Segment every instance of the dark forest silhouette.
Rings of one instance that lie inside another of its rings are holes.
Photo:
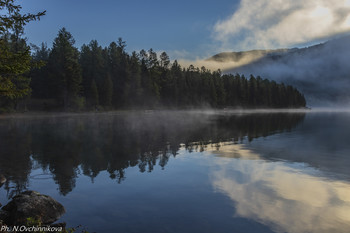
[[[305,97],[295,88],[257,77],[251,76],[247,78],[242,75],[221,74],[220,70],[212,72],[204,67],[196,68],[192,65],[185,69],[180,66],[176,60],[171,64],[169,57],[165,51],[158,56],[153,49],[147,51],[143,50],[129,54],[125,51],[126,43],[120,38],[103,49],[95,39],[87,45],[83,45],[80,51],[74,47],[74,40],[71,34],[64,28],[59,31],[51,49],[44,45],[36,48],[33,58],[37,63],[44,62],[44,66],[32,69],[30,75],[34,98],[45,99],[56,99],[56,108],[67,109],[113,109],[141,107],[146,108],[165,107],[169,108],[204,107],[257,107],[290,108],[305,107]]]

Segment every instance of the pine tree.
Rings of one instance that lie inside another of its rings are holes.
[[[108,66],[105,58],[104,57],[104,51],[101,46],[99,46],[97,40],[93,40],[87,45],[83,45],[81,49],[80,57],[79,61],[82,69],[82,76],[83,92],[85,97],[87,101],[87,105],[90,106],[96,107],[95,105],[96,99],[94,95],[97,93],[91,93],[92,90],[95,91],[95,90],[91,89],[92,84],[94,81],[99,95],[103,92],[102,86],[105,78],[108,74]],[[99,96],[96,97],[99,98]]]
[[[112,80],[113,84],[113,98],[112,103],[115,108],[123,107],[127,96],[129,96],[130,89],[126,80],[130,79],[129,78],[128,70],[128,55],[125,51],[126,44],[120,37],[117,43],[113,42],[109,45],[108,50],[109,64],[110,76]]]
[[[93,79],[90,86],[90,97],[89,102],[94,108],[98,108],[97,107],[99,103],[99,96],[97,86],[95,80]]]
[[[49,57],[50,51],[45,43],[42,43],[40,47],[36,46],[33,46],[34,51],[35,51],[33,55],[32,55],[34,62],[41,65],[32,68],[30,72],[31,83],[30,84],[32,91],[32,97],[37,98],[49,98],[52,88],[48,79],[48,67],[47,65]]]
[[[169,57],[166,52],[162,52],[160,56],[160,66],[164,68],[164,69],[168,69],[169,65],[170,65],[170,61]]]
[[[80,94],[82,89],[81,84],[82,81],[80,65],[78,60],[79,56],[78,50],[73,46],[75,42],[71,34],[63,27],[59,32],[57,36],[54,41],[52,50],[50,54],[49,61],[49,70],[51,78],[54,83],[56,87],[55,94],[58,100],[61,105],[65,110],[73,108],[81,108],[83,104]]]
[[[128,73],[130,78],[129,80],[130,84],[129,87],[130,89],[129,96],[124,97],[127,98],[129,104],[135,106],[135,105],[140,106],[142,103],[142,97],[143,91],[141,85],[141,68],[139,58],[137,53],[133,52],[130,58],[129,65],[129,69]]]
[[[103,84],[101,88],[100,97],[100,104],[103,106],[108,107],[112,106],[113,92],[114,88],[113,87],[113,83],[109,75],[104,79]]]

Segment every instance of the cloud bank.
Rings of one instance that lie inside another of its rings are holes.
[[[216,23],[214,27],[214,38],[222,43],[223,47],[232,49],[241,50],[263,48],[261,49],[291,46],[321,39],[328,38],[332,36],[350,31],[350,0],[261,0],[257,1],[251,0],[241,0],[239,8],[229,17]]]

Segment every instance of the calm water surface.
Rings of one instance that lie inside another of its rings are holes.
[[[290,232],[294,233],[313,232],[350,232],[350,114],[345,112],[270,113],[186,112],[145,111],[90,114],[23,116],[4,117],[0,119],[0,173],[8,179],[0,189],[0,202],[4,204],[19,192],[30,189],[52,196],[64,205],[67,212],[61,219],[71,226],[84,225],[89,232],[272,232]]]

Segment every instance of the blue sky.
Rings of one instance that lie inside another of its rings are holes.
[[[19,0],[24,12],[36,12],[46,10],[47,14],[38,22],[32,22],[26,26],[26,36],[30,43],[39,44],[45,41],[50,47],[60,28],[65,27],[74,35],[78,49],[84,44],[95,38],[101,45],[105,46],[121,37],[127,42],[127,48],[129,52],[136,50],[152,48],[156,51],[166,51],[174,59],[196,60],[206,58],[219,52],[226,51],[238,51],[256,49],[270,49],[302,46],[326,40],[334,36],[350,32],[350,0],[217,0],[213,1],[201,0],[180,0],[176,1],[144,0],[131,0],[125,1],[109,0]]]
[[[127,43],[127,47],[129,51],[152,48],[157,51],[165,50],[178,55],[182,54],[189,57],[204,56],[215,51],[206,51],[211,47],[214,42],[212,36],[212,28],[217,21],[226,17],[234,11],[238,2],[230,0],[212,1],[194,0],[196,1],[169,1],[149,0],[151,1],[137,0],[122,1],[110,0],[23,0],[18,2],[23,6],[23,12],[35,12],[47,10],[47,14],[38,22],[32,22],[26,26],[26,35],[30,43],[39,44],[46,41],[50,47],[52,42],[60,28],[65,27],[72,33],[76,41],[76,46],[79,47],[84,43],[88,43],[92,39],[96,39],[101,45],[107,45],[121,36]]]

